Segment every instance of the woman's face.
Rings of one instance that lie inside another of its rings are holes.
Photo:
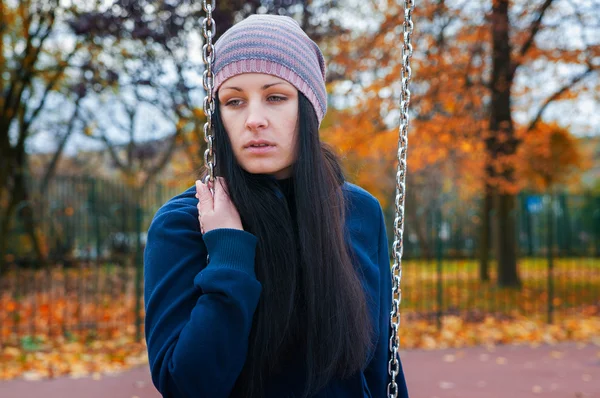
[[[291,176],[292,166],[296,159],[297,126],[298,118],[298,90],[288,82],[275,76],[259,73],[245,73],[233,77],[225,81],[218,90],[220,112],[236,158],[241,167],[249,173],[274,175],[278,180]],[[263,140],[269,145],[259,147],[251,145]]]

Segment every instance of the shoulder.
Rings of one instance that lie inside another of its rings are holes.
[[[363,219],[376,224],[382,220],[382,210],[381,205],[378,199],[365,189],[355,184],[346,181],[342,186],[342,190],[346,201],[347,217]]]
[[[378,252],[382,225],[384,222],[382,209],[379,200],[366,190],[359,186],[345,181],[342,188],[346,202],[346,225],[351,237],[353,249],[366,254],[373,257]]]
[[[149,229],[165,228],[170,229],[189,229],[200,230],[197,221],[198,212],[197,207],[197,200],[195,196],[196,191],[195,186],[191,187],[170,199],[161,206],[155,214]]]
[[[345,181],[342,186],[342,190],[347,200],[350,204],[368,206],[369,210],[374,211],[379,211],[381,208],[379,200],[369,192],[365,189],[355,184]]]

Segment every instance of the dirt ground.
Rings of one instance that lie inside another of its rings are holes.
[[[401,355],[411,398],[519,398],[534,397],[557,398],[600,398],[600,346],[591,344],[562,343],[555,345],[543,345],[535,348],[524,346],[502,346],[491,348],[482,347],[429,351],[417,350],[403,351]],[[0,382],[0,398],[161,398],[151,383],[148,369],[144,366],[116,375],[104,375],[100,378],[84,378],[80,379],[62,378],[49,381],[31,381],[17,380]]]

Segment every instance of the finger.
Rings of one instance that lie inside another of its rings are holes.
[[[195,184],[196,184],[196,190],[199,201],[198,205],[198,209],[201,214],[210,211],[214,210],[214,203],[213,198],[207,186],[198,179]]]
[[[214,199],[215,203],[223,203],[229,201],[229,192],[228,187],[226,181],[223,177],[217,177],[216,181],[215,182],[215,192]]]

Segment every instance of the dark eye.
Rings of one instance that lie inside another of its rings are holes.
[[[272,102],[282,102],[286,100],[287,100],[287,98],[282,96],[274,95],[268,97],[268,100]]]
[[[238,99],[233,99],[228,101],[224,104],[227,106],[233,106],[233,107],[241,105],[240,104],[240,100]]]

